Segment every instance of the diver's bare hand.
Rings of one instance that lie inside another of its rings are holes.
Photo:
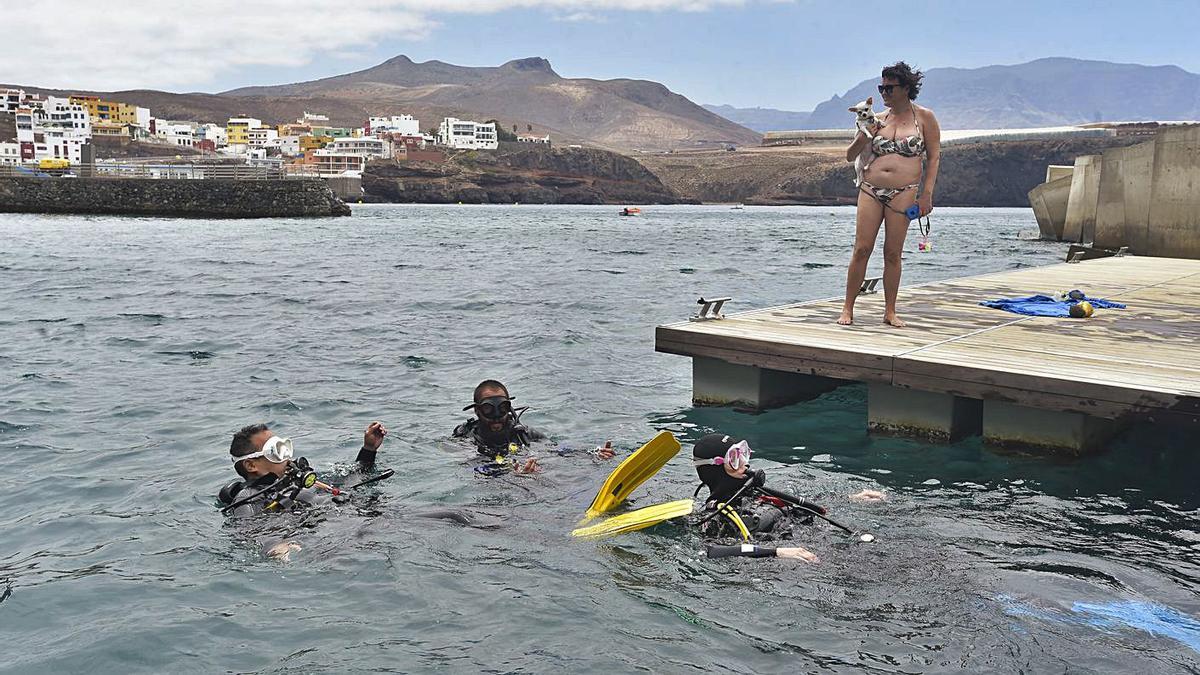
[[[536,459],[531,457],[522,464],[518,463],[514,464],[514,472],[518,474],[531,474],[540,472],[541,468]]]
[[[612,458],[616,454],[612,447],[612,440],[607,440],[605,445],[596,449],[595,453],[598,458],[602,460],[607,460]]]
[[[886,493],[880,491],[865,489],[857,493],[850,495],[849,498],[853,501],[862,503],[869,502],[878,502],[886,500]]]
[[[818,556],[804,548],[799,547],[776,548],[776,557],[787,558],[800,559],[810,563],[817,563],[820,561]]]
[[[284,562],[290,562],[290,553],[301,550],[301,546],[295,542],[284,541],[273,546],[266,551],[266,555],[271,558]]]
[[[364,448],[374,451],[378,450],[388,432],[381,422],[375,421],[368,426],[364,434]]]

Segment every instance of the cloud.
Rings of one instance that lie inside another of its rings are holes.
[[[336,57],[368,50],[382,40],[425,40],[440,24],[438,16],[458,14],[486,14],[515,9],[545,10],[568,20],[594,20],[598,11],[704,11],[720,6],[741,6],[748,0],[439,0],[353,0],[345,3],[326,0],[212,0],[165,3],[160,0],[122,0],[118,3],[103,3],[90,0],[43,0],[39,2],[5,3],[4,55],[0,60],[0,82],[76,89],[171,88],[199,87],[241,67],[302,67],[323,56]]]

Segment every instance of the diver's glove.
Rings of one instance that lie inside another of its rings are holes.
[[[244,481],[234,481],[221,488],[218,495],[220,502],[227,505],[232,503],[244,486]]]
[[[761,470],[755,471],[748,471],[747,475],[749,479],[749,485],[756,488],[765,485],[766,479],[765,471]]]

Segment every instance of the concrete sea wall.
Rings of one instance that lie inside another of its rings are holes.
[[[1069,196],[1073,180],[1070,174],[1039,185],[1029,192],[1029,199],[1039,226],[1041,239],[1062,241]]]
[[[1069,241],[1091,241],[1094,234],[1096,210],[1101,168],[1103,162],[1102,155],[1084,155],[1076,158],[1063,231],[1063,239]]]
[[[1165,129],[1158,132],[1153,140],[1130,146],[1105,149],[1103,155],[1078,156],[1072,172],[1061,239],[1070,242],[1093,243],[1096,247],[1113,249],[1127,246],[1133,254],[1162,257],[1200,258],[1200,125]],[[1055,215],[1052,204],[1066,178],[1056,178],[1029,191],[1029,198],[1044,238],[1055,238]]]
[[[182,217],[233,218],[335,216],[349,215],[350,208],[335,196],[327,184],[320,180],[202,180],[168,179],[158,180],[79,178],[18,178],[0,178],[0,212],[58,213],[171,216]]]

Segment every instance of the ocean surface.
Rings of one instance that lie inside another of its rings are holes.
[[[946,446],[865,433],[865,390],[851,386],[802,404],[757,415],[690,406],[690,360],[653,352],[653,328],[693,313],[697,296],[732,295],[729,312],[841,294],[855,215],[847,208],[648,207],[641,218],[616,218],[617,207],[357,206],[349,218],[220,221],[70,216],[0,215],[0,671],[5,672],[835,672],[1200,672],[1200,536],[1196,531],[1198,458],[1163,452],[1155,429],[1134,429],[1097,456],[1066,460],[996,452],[973,440]],[[539,449],[544,471],[534,476],[476,477],[470,450],[448,438],[479,379],[500,378],[529,410],[523,419],[565,447],[586,449],[611,439],[625,454],[665,428],[678,434],[685,451],[634,494],[633,507],[691,496],[696,476],[686,457],[692,440],[715,429],[749,437],[771,485],[809,496],[877,540],[866,545],[819,524],[800,536],[822,561],[705,559],[696,533],[673,523],[603,541],[572,540],[569,534],[614,463]],[[324,472],[351,461],[373,419],[391,428],[378,462],[398,472],[348,505],[249,524],[226,522],[216,508],[215,490],[234,476],[227,454],[231,434],[246,423],[267,422]],[[942,209],[934,212],[934,251],[918,254],[914,235],[906,245],[905,284],[1056,262],[1066,246],[1025,239],[1036,227],[1029,209]],[[287,529],[302,546],[287,563],[263,558],[255,541],[264,529]],[[470,513],[481,526],[469,527],[417,515],[436,506]],[[882,504],[854,504],[846,496],[866,486],[889,493]]]

